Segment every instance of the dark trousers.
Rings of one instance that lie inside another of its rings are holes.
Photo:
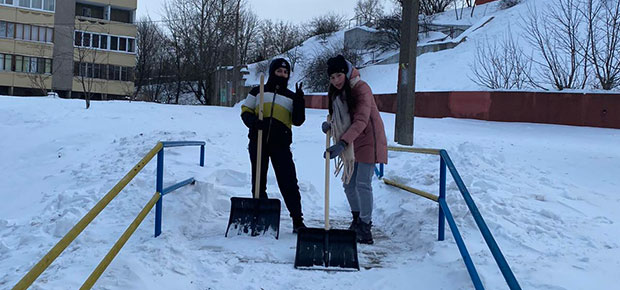
[[[295,166],[290,148],[290,145],[280,144],[270,144],[263,142],[262,149],[260,191],[260,198],[267,198],[266,189],[267,174],[269,165],[269,159],[271,160],[279,188],[282,196],[292,218],[302,217],[301,200]],[[255,139],[251,139],[248,147],[250,158],[252,165],[252,195],[255,191],[257,146]]]

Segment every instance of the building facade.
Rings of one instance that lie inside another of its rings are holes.
[[[136,42],[137,28],[135,23],[136,0],[0,0],[0,94],[15,95],[38,95],[51,90],[63,97],[83,98],[87,96],[92,99],[113,99],[126,98],[134,93],[134,72],[136,61]]]

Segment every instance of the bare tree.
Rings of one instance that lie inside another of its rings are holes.
[[[379,37],[371,39],[366,42],[366,46],[373,50],[381,52],[398,49],[400,47],[401,31],[402,15],[402,10],[395,9],[393,13],[389,15],[386,15],[378,19],[376,22],[375,28],[379,31]]]
[[[45,58],[37,58],[36,64],[32,66],[32,59],[30,64],[26,64],[30,67],[27,71],[27,75],[31,83],[32,87],[38,90],[40,95],[47,95],[49,86],[52,78],[51,63],[52,60]],[[44,44],[38,43],[36,44],[31,44],[37,53],[36,55],[43,56],[51,54],[51,48]]]
[[[95,85],[103,83],[101,81],[95,79],[94,75],[95,71],[95,63],[99,68],[100,73],[101,71],[101,66],[97,63],[102,63],[104,55],[98,53],[98,48],[93,47],[90,45],[92,34],[88,33],[78,33],[75,37],[75,43],[78,44],[74,49],[74,77],[78,82],[82,88],[82,92],[86,105],[86,109],[89,109],[91,100],[94,94]],[[101,29],[101,27],[88,21],[80,21],[75,25],[76,30],[83,31],[89,31],[99,29]]]
[[[137,26],[137,35],[138,55],[136,69],[136,77],[135,84],[136,88],[131,99],[135,99],[141,92],[143,87],[146,85],[152,84],[152,79],[157,69],[161,64],[159,63],[160,51],[164,42],[163,33],[158,25],[151,21],[150,17],[142,17]],[[152,95],[146,99],[153,101]]]
[[[543,61],[534,61],[540,65],[539,77],[545,79],[558,90],[584,88],[587,82],[587,50],[581,49],[581,44],[587,42],[580,38],[587,33],[581,33],[584,28],[584,17],[579,13],[578,0],[557,0],[557,6],[552,6],[540,15],[533,6],[528,6],[529,12],[525,19],[526,31],[525,37],[536,49]]]
[[[454,0],[420,0],[419,7],[421,15],[422,14],[427,15],[431,15],[436,14],[442,12],[444,12],[446,9]]]
[[[239,59],[241,64],[247,63],[252,49],[256,49],[251,45],[256,43],[255,39],[259,30],[259,24],[258,17],[251,10],[247,9],[243,9],[240,16],[239,47]]]
[[[188,70],[186,82],[188,88],[195,96],[198,101],[203,104],[216,104],[217,100],[214,88],[213,77],[218,67],[225,64],[230,66],[232,59],[229,48],[233,45],[234,23],[237,12],[236,0],[175,0],[166,4],[166,18],[169,31],[175,38],[175,48],[180,50],[180,59],[183,63],[184,69]]]
[[[582,13],[587,18],[588,32],[588,45],[590,49],[589,60],[592,65],[598,84],[603,90],[610,90],[620,86],[620,1],[599,1],[587,0]]]
[[[324,38],[342,29],[346,26],[346,19],[344,16],[333,13],[329,13],[322,16],[318,16],[312,19],[309,24],[308,37],[316,36],[320,35]]]
[[[492,89],[522,89],[531,85],[536,86],[531,77],[531,62],[523,52],[521,47],[515,41],[510,31],[503,39],[499,41],[495,40],[491,42],[487,39],[483,44],[479,43],[476,50],[475,61],[469,65],[473,73],[470,79],[477,84]]]
[[[356,50],[345,47],[331,45],[324,48],[322,50],[316,51],[314,56],[308,63],[308,65],[305,71],[306,74],[300,79],[303,79],[305,87],[309,88],[312,92],[326,92],[329,85],[329,78],[327,74],[327,60],[332,57],[342,54],[347,60],[351,62],[353,66],[357,66],[362,59]]]
[[[373,23],[378,19],[382,17],[383,13],[383,7],[382,3],[378,0],[358,0],[354,9],[355,14],[358,22],[358,24],[362,24]]]

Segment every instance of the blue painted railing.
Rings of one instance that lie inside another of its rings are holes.
[[[171,147],[196,146],[200,146],[200,166],[204,168],[205,146],[205,141],[162,141],[163,146],[158,153],[157,158],[157,166],[156,191],[160,193],[162,197],[156,202],[155,225],[155,232],[154,236],[157,237],[161,234],[163,205],[163,196],[177,189],[189,184],[193,184],[195,182],[194,178],[190,178],[170,186],[163,188],[163,179],[164,149]]]
[[[445,238],[445,221],[447,220],[450,228],[474,286],[476,290],[484,289],[483,285],[460,233],[446,201],[446,168],[449,170],[471,213],[505,280],[511,290],[520,290],[521,288],[494,238],[484,220],[471,196],[446,150],[393,147],[389,146],[389,150],[438,155],[440,156],[440,172],[439,197],[437,201],[439,205],[438,228],[438,240],[442,242]],[[375,172],[378,177],[382,178],[384,174],[384,168],[382,163],[379,168],[375,167]]]

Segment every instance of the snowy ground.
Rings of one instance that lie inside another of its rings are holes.
[[[95,289],[471,289],[472,285],[449,229],[445,241],[437,242],[437,206],[432,202],[374,181],[376,244],[359,246],[360,272],[299,271],[293,268],[296,236],[291,233],[291,222],[286,210],[282,210],[280,239],[243,237],[224,238],[231,196],[250,196],[250,168],[246,147],[246,130],[239,118],[239,108],[161,105],[148,103],[94,102],[88,111],[81,100],[0,97],[0,198],[0,289],[10,289],[52,246],[160,140],[203,140],[207,142],[206,167],[198,167],[198,148],[166,148],[165,186],[194,175],[197,183],[164,196],[163,235],[153,239],[154,210],[147,217],[97,283]],[[535,124],[487,122],[475,120],[415,118],[415,146],[447,149],[466,183],[523,289],[613,289],[620,265],[620,222],[618,185],[620,130]],[[155,191],[155,161],[151,162],[37,280],[31,289],[76,289],[81,285]],[[293,153],[296,161],[306,219],[311,226],[320,227],[323,213],[323,158],[324,135],[318,130],[326,112],[321,110],[308,110],[306,124],[294,130]],[[508,289],[452,180],[448,179],[448,200],[486,289]],[[391,153],[385,176],[436,194],[438,187],[438,158],[433,156]],[[332,216],[337,227],[347,226],[348,208],[338,179],[332,178]],[[394,114],[383,114],[389,141],[393,139]],[[274,197],[280,197],[271,170],[267,191]]]

